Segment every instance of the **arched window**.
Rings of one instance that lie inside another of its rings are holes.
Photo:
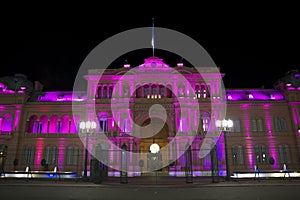
[[[109,86],[108,89],[108,98],[112,98],[113,90],[113,86]]]
[[[201,92],[201,95],[203,98],[207,98],[207,88],[205,84],[201,84],[200,88]]]
[[[61,117],[61,123],[60,132],[63,133],[69,133],[70,125],[70,117],[68,115],[64,115],[62,116]]]
[[[37,132],[42,133],[47,133],[48,129],[48,117],[46,115],[42,115],[40,118],[38,130],[40,130]]]
[[[143,94],[144,98],[150,98],[150,90],[149,85],[144,85],[143,88]]]
[[[50,122],[49,133],[55,133],[60,132],[60,123],[58,119],[58,116],[56,115],[52,115],[50,118]]]
[[[195,97],[197,98],[201,98],[201,92],[200,87],[201,86],[197,85],[195,87]]]
[[[70,133],[78,133],[80,121],[80,117],[76,115],[72,117],[70,129]]]
[[[165,87],[163,85],[159,85],[159,98],[161,98],[165,97]]]
[[[122,124],[122,131],[125,133],[130,133],[131,130],[130,121],[128,118],[124,118],[126,119],[123,119]]]
[[[155,96],[156,96],[156,99],[158,94],[159,94],[159,90],[158,86],[154,84],[154,85],[151,86],[151,94]]]
[[[172,86],[171,85],[167,85],[166,92],[166,97],[168,98],[172,98]]]
[[[99,118],[99,131],[100,133],[104,133],[108,131],[108,116],[106,115],[101,115]]]
[[[107,86],[103,86],[102,98],[107,98]]]
[[[10,133],[12,130],[12,115],[10,114],[5,114],[3,118],[2,127],[2,133]]]
[[[98,100],[99,99],[103,98],[102,97],[102,87],[103,86],[99,85],[97,91]]]
[[[33,116],[30,116],[27,128],[27,132],[30,133],[37,133],[38,127],[38,117],[35,115],[31,115]]]
[[[178,97],[184,97],[185,95],[185,88],[181,83],[178,88]]]
[[[203,113],[201,118],[202,122],[202,129],[205,134],[209,129],[210,119],[210,117],[208,113]]]

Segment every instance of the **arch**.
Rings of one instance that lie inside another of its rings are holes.
[[[12,115],[8,113],[3,116],[2,128],[2,132],[11,132],[12,130]]]
[[[29,118],[29,120],[27,128],[27,132],[30,133],[35,133],[37,129],[37,122],[38,118],[37,115],[31,115]]]
[[[181,82],[178,87],[178,97],[184,97],[185,95],[186,88],[185,87]]]
[[[160,132],[151,137],[150,139],[168,139],[169,135],[169,128],[166,122],[165,122],[163,127]],[[163,121],[159,118],[149,118],[145,120],[144,121],[142,124],[143,127],[148,125],[151,123],[149,122],[156,123],[160,123]]]
[[[144,98],[148,98],[148,94],[149,96],[151,92],[150,91],[150,86],[148,84],[144,84],[146,85],[143,85],[143,94]]]
[[[73,115],[72,117],[70,129],[70,133],[77,133],[79,129],[78,130],[78,126],[80,122],[80,117],[77,115]]]
[[[56,115],[52,115],[50,118],[49,133],[55,133],[59,132],[59,128],[58,124],[59,120],[58,122],[58,116]]]
[[[106,85],[105,84],[102,88],[102,98],[107,98],[108,89]]]
[[[143,87],[139,84],[136,85],[135,95],[136,93],[136,98],[141,98],[143,95]]]
[[[60,127],[61,125],[60,129],[61,131],[59,132],[64,133],[68,133],[70,128],[70,119],[69,115],[65,114],[66,115],[62,115],[61,118],[61,122]]]
[[[172,98],[173,94],[172,93],[172,87],[169,83],[166,88],[166,97],[168,98]]]
[[[113,92],[113,87],[114,86],[110,85],[108,87],[108,95],[107,93],[108,97],[106,98],[112,98]]]
[[[102,86],[100,85],[98,85],[97,92],[97,98],[100,99],[102,98]]]
[[[166,89],[164,85],[160,84],[159,87],[159,93],[160,97],[165,97],[166,95]]]
[[[40,117],[39,128],[39,132],[42,133],[47,133],[48,129],[48,117],[47,115],[43,115],[41,116]]]
[[[206,112],[204,112],[203,114],[202,112],[201,119],[202,130],[205,134],[210,128],[210,124],[211,120],[210,118],[210,114]]]

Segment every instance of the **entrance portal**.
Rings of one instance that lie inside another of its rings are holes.
[[[159,169],[157,170],[165,173],[168,174],[169,170],[168,164],[169,160],[169,151],[168,153],[166,149],[162,148],[168,144],[169,130],[167,124],[165,123],[162,129],[156,134],[151,137],[141,139],[140,146],[141,160],[143,160],[144,165],[141,170],[142,171],[142,175],[145,175],[145,172],[153,171],[153,169]],[[162,120],[157,118],[152,118],[150,122],[150,120],[151,119],[146,120],[142,125],[142,126],[146,126],[150,124],[151,121],[151,123],[155,125],[155,123],[160,124],[162,123]],[[154,154],[150,152],[150,146],[155,143],[158,144],[160,149],[159,153]],[[167,166],[165,167],[162,166]]]

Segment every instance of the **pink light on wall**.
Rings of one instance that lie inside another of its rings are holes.
[[[20,114],[21,111],[20,110],[16,110],[15,113],[14,129],[15,130],[17,130],[18,124],[19,124]]]
[[[246,136],[249,137],[250,137],[250,122],[248,114],[248,109],[250,104],[243,104],[242,103],[241,108],[243,112],[243,117],[245,120],[244,119],[245,124]]]
[[[62,170],[63,169],[65,153],[65,138],[59,138],[59,147],[58,152],[59,150],[58,155],[58,164],[59,170]]]
[[[86,99],[86,92],[81,91],[69,92],[62,92],[56,91],[58,92],[45,92],[44,95],[39,97],[38,101],[43,102],[72,102],[72,101],[76,102],[85,101]]]
[[[268,139],[269,143],[270,155],[273,159],[274,157],[274,161],[275,161],[273,165],[270,166],[274,169],[277,169],[278,167],[278,163],[276,151],[276,146],[274,138],[271,134],[270,137]]]
[[[294,122],[299,128],[299,120],[298,109],[297,108],[293,108],[292,110],[293,112],[293,116]]]
[[[265,104],[263,105],[263,109],[265,112],[265,118],[267,126],[267,131],[269,135],[272,135],[271,118],[269,111],[270,107],[270,104]]]
[[[40,166],[41,161],[43,158],[42,159],[43,154],[44,142],[44,138],[37,138],[36,141],[37,139],[36,148],[36,155],[35,162],[35,166]]]
[[[246,139],[246,147],[247,153],[246,153],[248,160],[248,166],[250,169],[254,167],[254,160],[253,143],[252,138],[248,137]]]

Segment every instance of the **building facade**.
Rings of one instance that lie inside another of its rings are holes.
[[[87,91],[70,91],[44,92],[39,82],[32,83],[22,74],[0,78],[0,137],[1,167],[4,171],[23,170],[28,166],[34,171],[52,170],[57,166],[59,170],[76,172],[79,176],[83,173],[85,164],[85,144],[88,139],[88,149],[90,153],[88,159],[88,171],[90,167],[90,161],[98,146],[106,150],[105,157],[105,163],[108,167],[108,176],[119,176],[121,158],[119,148],[125,145],[127,150],[136,154],[130,156],[127,160],[129,176],[139,176],[152,170],[149,158],[149,151],[151,144],[155,143],[159,145],[162,150],[160,160],[160,171],[171,176],[183,176],[186,171],[186,158],[184,152],[186,145],[190,143],[190,160],[191,170],[194,176],[211,176],[213,164],[217,166],[220,176],[226,176],[226,159],[229,174],[238,171],[253,171],[255,166],[263,170],[282,170],[284,163],[290,170],[300,170],[300,121],[299,117],[300,99],[300,73],[296,71],[290,71],[274,85],[274,89],[227,89],[223,93],[220,82],[224,74],[220,74],[209,68],[204,68],[200,75],[194,68],[186,67],[181,63],[174,67],[170,67],[157,57],[150,57],[142,64],[133,68],[128,65],[118,69],[91,69],[85,77],[87,84]],[[216,142],[216,162],[214,163],[211,152],[204,156],[199,156],[200,149],[218,117],[212,114],[212,103],[217,106],[226,103],[226,118],[233,120],[233,126],[230,131],[226,131],[226,146],[223,131]],[[132,123],[132,119],[140,127],[146,127],[150,124],[163,124],[157,134],[146,137],[139,137],[145,133],[138,130]],[[95,120],[97,124],[95,131],[86,137],[80,130],[79,125],[82,120]],[[166,120],[154,115],[150,120],[149,109],[156,104],[161,105],[166,111]],[[184,77],[189,83],[189,87],[179,78]],[[184,107],[180,105],[181,101],[185,103]],[[194,108],[199,107],[199,112]]]

